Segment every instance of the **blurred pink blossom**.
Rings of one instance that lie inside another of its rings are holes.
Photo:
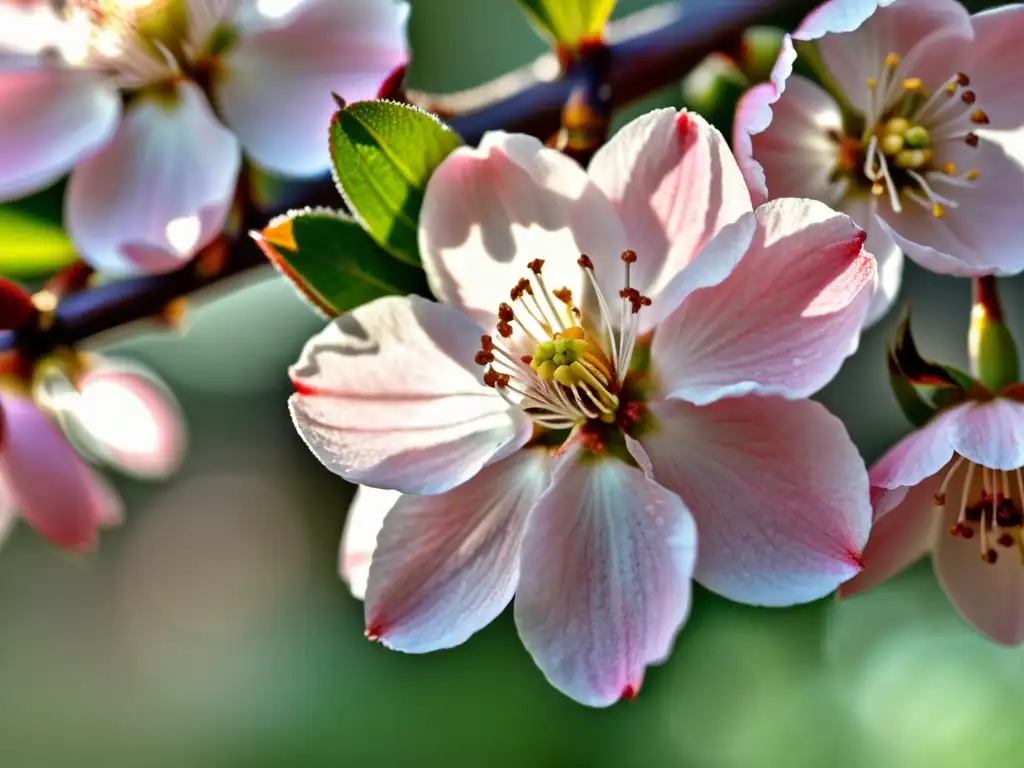
[[[862,251],[864,233],[848,218],[810,200],[779,200],[753,211],[742,177],[722,136],[697,115],[661,109],[631,122],[597,154],[588,170],[530,137],[491,132],[478,149],[460,148],[443,163],[427,185],[419,241],[431,287],[442,303],[412,297],[380,299],[336,320],[311,340],[290,372],[297,391],[289,405],[300,435],[325,466],[360,487],[347,524],[341,567],[355,594],[365,594],[367,635],[398,651],[423,652],[458,645],[497,616],[515,596],[515,616],[521,639],[551,683],[580,702],[601,707],[637,694],[647,665],[664,661],[689,610],[691,577],[729,598],[757,604],[784,605],[816,599],[857,573],[870,519],[866,470],[840,421],[806,397],[832,379],[860,328],[875,278],[874,260]]]
[[[123,513],[116,491],[81,458],[84,457],[136,476],[152,478],[165,477],[177,469],[184,455],[186,436],[183,418],[172,394],[156,377],[136,365],[95,359],[73,384],[59,372],[45,375],[38,391],[39,406],[25,396],[6,389],[0,397],[3,419],[0,441],[0,527],[6,533],[17,514],[57,546],[73,551],[85,551],[94,545],[98,528],[118,524]]]
[[[19,197],[46,186],[73,169],[65,206],[65,224],[76,246],[91,265],[108,274],[169,271],[181,265],[221,232],[233,200],[243,149],[257,165],[279,174],[302,176],[326,172],[329,166],[327,131],[335,91],[350,100],[372,98],[387,75],[406,60],[405,30],[408,6],[396,0],[84,0],[13,2],[0,3],[0,99],[5,113],[0,124],[0,200]]]
[[[1020,214],[1024,206],[1024,80],[1019,76],[1024,64],[1024,5],[1008,5],[971,16],[956,0],[829,0],[812,13],[784,44],[769,83],[756,86],[744,96],[737,111],[734,142],[738,158],[755,199],[798,195],[818,199],[850,215],[869,233],[865,248],[878,259],[881,281],[867,322],[880,318],[889,309],[899,290],[904,253],[930,271],[958,275],[1013,274],[1024,270],[1024,252],[1020,247]],[[823,81],[822,86],[793,71],[798,55]]]
[[[878,585],[930,552],[938,582],[967,622],[997,643],[1016,646],[1024,643],[1024,476],[1024,403],[1006,396],[980,401],[968,401],[943,412],[895,446],[873,466],[870,472],[875,523],[864,556],[864,571],[840,588],[840,597],[849,597]]]

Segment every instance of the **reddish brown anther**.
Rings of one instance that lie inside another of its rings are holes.
[[[956,81],[959,86],[963,87],[967,87],[970,83],[970,78],[965,73],[959,72],[956,75]]]
[[[483,351],[489,352],[493,351],[494,347],[493,340],[490,335],[485,334],[481,336],[481,342]]]
[[[998,559],[998,553],[993,549],[989,549],[981,555],[982,561],[988,564],[995,564]]]
[[[956,523],[950,527],[949,532],[952,536],[967,539],[973,538],[974,530],[969,526],[964,523]]]
[[[974,124],[981,125],[987,125],[991,122],[988,116],[982,109],[975,109],[971,115],[971,120]]]
[[[524,355],[519,358],[524,364],[528,365],[532,364],[533,360],[533,356],[529,355]]]
[[[594,267],[593,263],[589,256],[585,254],[581,254],[577,262],[580,267],[593,271]]]
[[[499,321],[496,327],[496,329],[500,335],[504,338],[510,338],[513,334],[513,328],[508,322],[504,321]]]
[[[531,261],[527,266],[533,273],[538,275],[541,274],[542,268],[545,261],[539,258]]]
[[[637,254],[632,250],[626,250],[622,252],[620,259],[624,262],[628,264],[634,264],[637,260]]]
[[[552,294],[559,300],[566,304],[572,304],[572,291],[566,287],[562,287],[552,291]]]
[[[965,143],[969,146],[973,148],[978,146],[980,140],[977,134],[970,132],[965,137]]]
[[[977,97],[975,92],[968,90],[961,93],[961,99],[965,105],[973,105],[976,101]]]
[[[1010,534],[1004,533],[997,538],[997,543],[1004,548],[1008,548],[1014,545],[1015,541],[1014,537]]]
[[[638,289],[630,288],[626,288],[619,291],[620,297],[629,301],[631,305],[633,314],[639,313],[642,307],[651,305],[651,299],[639,293]]]
[[[482,366],[493,362],[495,358],[493,354],[482,350],[477,352],[474,359],[477,364]]]
[[[505,388],[508,384],[510,380],[509,375],[501,373],[491,367],[486,370],[483,377],[483,383],[487,386],[493,388]]]
[[[503,302],[499,306],[498,313],[499,320],[505,323],[509,323],[514,320],[514,313],[512,307],[508,304]]]

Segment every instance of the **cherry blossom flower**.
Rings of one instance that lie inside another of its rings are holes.
[[[65,224],[76,246],[91,265],[109,274],[167,271],[179,266],[220,233],[232,205],[243,150],[259,165],[279,174],[304,176],[325,172],[329,166],[326,127],[335,105],[332,90],[350,99],[372,98],[387,74],[407,59],[404,37],[408,6],[395,0],[65,0],[61,2],[31,1],[0,6],[0,99],[5,109],[0,128],[0,200],[20,197],[51,183],[73,169],[65,206]]]
[[[849,597],[878,585],[930,552],[938,581],[965,621],[995,642],[1015,646],[1024,643],[1024,479],[1024,402],[1010,389],[1001,395],[969,400],[944,411],[895,446],[874,465],[870,472],[875,523],[864,556],[864,572],[840,588],[840,597]]]
[[[457,645],[495,618],[514,598],[515,621],[524,644],[552,685],[583,703],[601,707],[638,693],[646,666],[664,661],[689,610],[691,577],[732,600],[781,606],[818,598],[857,573],[870,519],[866,471],[843,426],[820,405],[803,399],[836,374],[869,306],[875,261],[861,249],[865,235],[849,218],[810,200],[779,200],[753,210],[741,175],[722,136],[697,115],[662,109],[633,121],[596,154],[588,171],[530,137],[491,132],[478,149],[460,148],[441,165],[427,186],[419,232],[424,265],[438,304],[416,297],[381,298],[336,320],[309,342],[291,373],[296,390],[289,404],[298,431],[324,465],[360,487],[347,524],[340,566],[355,595],[365,595],[367,635],[393,649],[419,653]]]
[[[868,233],[866,249],[879,259],[879,291],[868,322],[882,316],[900,288],[903,252],[928,270],[957,275],[1012,274],[1024,269],[1024,254],[1019,247],[1020,211],[1024,209],[1024,93],[1018,73],[1024,33],[1024,7],[1016,4],[971,16],[955,0],[829,0],[812,13],[783,46],[770,83],[757,86],[744,96],[737,112],[733,144],[754,198],[800,196],[815,198],[851,215]],[[818,75],[821,85],[794,71],[794,64],[806,65]]]
[[[120,524],[123,509],[119,497],[102,476],[89,467],[81,455],[139,477],[164,477],[177,469],[184,454],[185,434],[181,413],[170,391],[148,371],[123,362],[95,359],[77,376],[74,387],[64,374],[53,371],[40,375],[36,404],[21,385],[6,384],[0,396],[2,427],[0,434],[0,533],[5,534],[19,515],[49,541],[68,551],[86,551],[94,546],[99,528]]]

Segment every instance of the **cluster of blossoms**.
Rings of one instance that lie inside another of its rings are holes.
[[[387,74],[406,61],[406,4],[388,0],[19,0],[0,4],[0,99],[5,113],[0,125],[0,200],[17,198],[52,183],[73,169],[67,191],[64,223],[83,260],[109,275],[166,271],[181,266],[223,231],[235,198],[243,150],[254,163],[277,174],[304,176],[326,173],[330,160],[324,130],[335,107],[333,91],[351,100],[373,98]]]

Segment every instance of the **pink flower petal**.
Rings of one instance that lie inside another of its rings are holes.
[[[350,102],[374,98],[382,82],[392,70],[408,60],[405,34],[409,5],[388,0],[307,0],[299,4],[285,24],[246,34],[226,58],[221,78],[216,84],[217,101],[228,124],[240,139],[245,150],[257,164],[283,175],[308,176],[324,172],[329,168],[328,133],[330,118],[337,106],[330,94],[337,93]]]
[[[901,288],[904,259],[902,250],[894,241],[889,230],[876,215],[877,201],[873,196],[848,197],[836,206],[839,211],[848,215],[868,234],[863,249],[875,258],[878,278],[871,304],[864,322],[865,327],[871,326],[887,314],[895,302]]]
[[[907,256],[931,271],[960,276],[1016,274],[1024,268],[1024,253],[1019,246],[1020,211],[1024,209],[1024,131],[1013,134],[986,132],[976,148],[968,147],[961,141],[946,141],[937,149],[942,162],[954,162],[959,168],[979,170],[979,179],[971,184],[955,186],[937,176],[934,186],[936,192],[955,201],[957,206],[945,206],[943,218],[936,218],[930,211],[908,200],[900,214],[895,214],[887,204],[880,208],[880,214]]]
[[[481,369],[473,360],[480,347],[480,329],[459,311],[415,297],[388,297],[371,302],[336,320],[308,342],[298,363],[290,371],[297,393],[288,401],[293,419],[306,444],[328,468],[350,481],[412,493],[442,493],[466,481],[484,466],[517,450],[532,436],[532,423],[519,409],[511,409],[497,393],[481,384]]]
[[[739,135],[748,135],[752,157],[761,167],[767,190],[771,197],[804,197],[819,200],[833,207],[837,207],[849,184],[835,180],[836,155],[837,147],[829,132],[842,132],[842,115],[834,99],[814,82],[795,75],[784,84],[785,90],[770,107],[770,124],[758,131],[756,121],[761,120],[771,85],[756,86],[759,91],[747,93],[737,113],[736,130]]]
[[[951,412],[946,412],[937,416],[924,426],[910,433],[886,453],[871,467],[870,476],[872,486],[887,489],[916,486],[945,466],[953,456],[953,449],[950,443],[949,435],[955,416],[951,416]]]
[[[758,232],[738,267],[719,285],[691,294],[654,335],[651,352],[652,371],[664,395],[702,403],[755,390],[802,397],[817,391],[836,374],[860,329],[871,298],[875,277],[875,261],[861,250],[865,235],[850,218],[814,201],[785,199],[768,202],[757,210]]]
[[[74,451],[52,421],[30,402],[13,396],[4,396],[2,400],[3,414],[3,433],[0,451],[0,466],[15,504],[26,521],[42,535],[60,547],[71,550],[86,550],[94,544],[97,523],[106,514],[102,504],[108,500],[106,494],[94,485],[91,472]]]
[[[199,87],[189,82],[178,84],[176,101],[153,95],[134,100],[110,145],[77,167],[69,183],[66,216],[68,230],[84,258],[94,267],[111,275],[169,271],[184,264],[203,246],[220,233],[231,204],[241,162],[236,138],[217,121]]]
[[[729,599],[752,604],[778,606],[812,601],[830,592],[861,569],[860,557],[868,537],[871,518],[867,472],[842,423],[817,402],[750,396],[699,407],[676,400],[650,403],[651,430],[637,436],[650,456],[657,481],[678,493],[695,517],[701,540],[695,580]]]
[[[527,264],[535,258],[545,259],[544,278],[549,288],[569,287],[578,297],[586,280],[576,262],[583,252],[591,257],[599,275],[608,270],[623,275],[620,254],[627,247],[623,228],[610,202],[575,162],[529,136],[500,133],[487,133],[478,149],[460,148],[450,155],[432,176],[427,188],[420,218],[419,245],[432,290],[443,301],[466,311],[485,328],[493,328],[499,303],[509,301],[509,292],[519,279],[529,274]]]
[[[355,598],[364,599],[372,557],[376,547],[378,535],[385,518],[402,495],[396,491],[363,486],[359,486],[348,511],[339,554],[339,571]]]
[[[878,586],[925,556],[930,550],[937,535],[941,535],[941,513],[934,507],[933,498],[945,474],[941,471],[910,489],[899,488],[891,490],[873,489],[875,518],[867,545],[862,556],[863,570],[852,579],[839,587],[838,594],[840,598],[847,598]],[[897,501],[893,505],[891,497],[896,497]]]
[[[988,402],[970,402],[950,412],[949,441],[953,449],[971,461],[991,469],[1002,470],[1011,470],[1024,466],[1024,403],[1002,398],[998,398]]]
[[[591,706],[607,706],[622,698],[632,699],[639,690],[646,666],[664,661],[689,610],[697,536],[691,516],[677,496],[646,478],[641,471],[613,458],[591,459],[573,448],[559,463],[551,487],[539,500],[528,521],[522,544],[522,570],[515,601],[515,619],[523,643],[551,684],[573,699]]]
[[[940,87],[960,68],[956,59],[958,52],[964,51],[973,34],[968,12],[955,0],[831,0],[811,14],[793,35],[798,40],[816,40],[821,58],[851,104],[858,110],[865,110],[869,91],[866,85],[869,78],[878,78],[888,53],[895,53],[903,57],[894,78],[920,77],[930,90]]]
[[[0,546],[1,548],[13,530],[17,522],[18,516],[13,497],[1,473],[0,474]]]
[[[0,201],[19,197],[45,187],[67,173],[76,163],[106,143],[114,133],[121,111],[120,94],[94,73],[41,68],[0,71],[0,102],[3,106],[3,118],[0,122]]]
[[[663,108],[639,117],[620,130],[594,157],[589,169],[590,176],[613,203],[625,228],[628,247],[639,254],[632,271],[632,285],[655,300],[651,311],[642,314],[642,333],[674,309],[661,301],[661,294],[673,277],[693,261],[699,252],[724,227],[752,210],[744,180],[723,136],[699,115]],[[615,296],[622,287],[621,271],[610,269],[598,274],[607,295]]]
[[[515,591],[519,569],[520,542],[528,512],[548,484],[550,458],[544,448],[523,450],[486,468],[464,484],[444,494],[431,496],[402,496],[384,519],[370,568],[365,604],[368,637],[379,640],[387,647],[415,654],[457,646],[491,622],[509,603]]]
[[[1024,36],[1024,6],[1016,4],[990,9],[973,16],[972,21],[975,37],[971,49],[971,59],[964,69],[970,75],[971,87],[978,95],[978,104],[983,107],[991,122],[991,128],[1010,130],[1024,126],[1024,83],[1019,75],[1024,69],[1024,47],[1020,44]]]
[[[982,561],[977,537],[968,540],[950,535],[943,530],[937,535],[933,555],[933,564],[938,581],[962,617],[975,629],[1000,645],[1017,646],[1024,643],[1024,573],[1019,554],[1015,549],[1000,551],[996,563],[990,564]],[[946,529],[955,522],[958,510],[950,504],[943,524]]]
[[[84,439],[85,449],[96,457],[129,474],[150,478],[163,478],[176,471],[184,457],[186,440],[185,422],[171,390],[145,369],[122,362],[103,361],[88,371],[78,383],[78,394],[71,397],[67,416],[73,422],[75,434]]]

